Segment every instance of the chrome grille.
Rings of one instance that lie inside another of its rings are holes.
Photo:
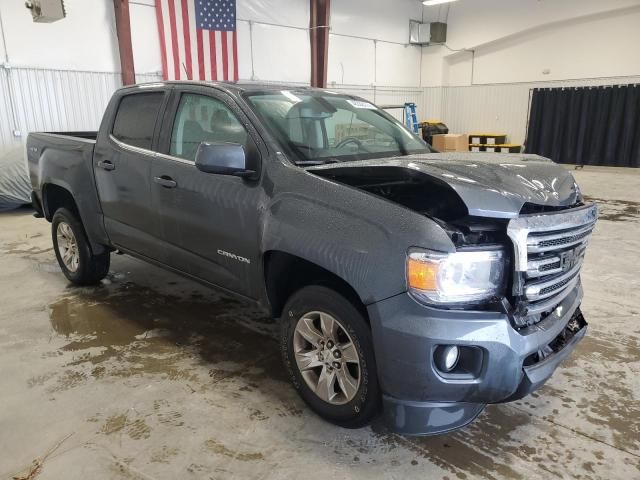
[[[545,214],[523,215],[510,221],[507,231],[514,244],[516,274],[521,276],[523,282],[515,282],[519,289],[513,293],[526,303],[526,313],[530,315],[550,310],[561,302],[578,282],[586,247],[594,228],[597,217],[597,207],[593,204],[583,206],[558,212]]]

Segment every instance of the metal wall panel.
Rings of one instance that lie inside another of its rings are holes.
[[[9,92],[8,71],[2,68],[0,71],[0,156],[5,151],[17,146],[21,144],[20,139],[15,138],[13,134],[14,127],[14,123],[12,112],[10,90]]]
[[[98,72],[64,71],[28,68],[13,68],[0,72],[0,155],[8,150],[22,145],[30,131],[97,130],[105,108],[113,92],[122,85],[120,73]],[[160,74],[141,74],[136,76],[139,83],[162,80]],[[17,125],[12,116],[12,104],[16,115]],[[14,135],[14,130],[19,131],[19,136]]]

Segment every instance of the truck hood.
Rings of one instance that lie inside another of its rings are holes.
[[[581,193],[572,175],[564,168],[541,156],[528,154],[474,153],[451,152],[445,153],[422,154],[371,160],[363,160],[309,167],[306,170],[327,178],[367,176],[379,169],[401,171],[407,179],[418,177],[424,175],[438,182],[445,183],[456,192],[469,211],[469,215],[496,218],[512,218],[518,216],[525,203],[555,207],[570,206],[580,200]]]

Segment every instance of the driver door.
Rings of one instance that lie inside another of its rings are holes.
[[[201,142],[226,142],[243,144],[248,161],[255,163],[253,169],[258,169],[259,155],[252,137],[247,130],[248,121],[232,100],[222,93],[216,94],[213,89],[193,86],[175,90],[166,120],[162,128],[163,146],[154,161],[153,172],[152,200],[160,216],[162,237],[167,251],[167,262],[170,267],[228,290],[252,297],[252,280],[259,277],[259,204],[261,191],[259,181],[252,181],[233,176],[204,173],[195,167],[195,154]]]

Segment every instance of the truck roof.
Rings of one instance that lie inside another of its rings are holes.
[[[203,81],[159,81],[157,82],[147,82],[123,87],[118,90],[125,90],[142,88],[147,89],[157,86],[158,88],[169,85],[205,85],[235,93],[271,90],[293,90],[324,91],[329,90],[305,86],[280,83],[260,83],[243,81],[235,82]]]

